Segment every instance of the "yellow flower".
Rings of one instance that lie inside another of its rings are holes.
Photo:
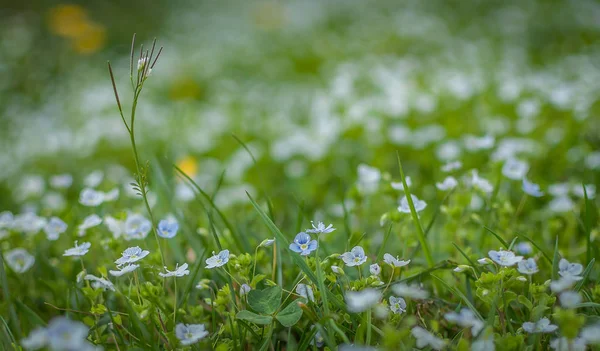
[[[86,10],[82,7],[78,5],[70,5],[62,4],[51,9],[49,13],[49,27],[52,33],[70,39],[73,49],[77,52],[83,54],[88,54],[96,52],[104,46],[106,37],[105,28],[101,25],[90,20]]]
[[[177,162],[177,167],[183,171],[183,173],[184,173],[190,177],[194,177],[197,173],[198,165],[196,159],[191,156],[188,156],[184,158]]]

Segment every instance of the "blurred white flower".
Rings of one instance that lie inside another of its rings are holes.
[[[31,255],[23,248],[16,248],[5,253],[4,258],[8,266],[16,273],[23,273],[29,270],[33,265],[36,259]]]
[[[421,200],[416,196],[412,194],[411,195],[412,200],[415,210],[417,213],[422,211],[426,208],[427,204],[425,201]],[[401,199],[400,204],[399,208],[398,206],[398,211],[404,213],[411,213],[411,212],[408,200],[406,196],[405,196]]]
[[[382,296],[381,292],[379,290],[368,288],[360,291],[350,291],[346,292],[345,296],[345,300],[347,304],[348,311],[358,313],[366,311],[379,302]]]
[[[428,346],[435,350],[440,350],[446,345],[443,339],[438,338],[426,330],[418,326],[412,328],[411,333],[417,340],[416,345],[419,349]]]
[[[89,242],[85,242],[80,245],[78,245],[78,241],[75,241],[75,246],[72,248],[65,250],[63,256],[83,256],[88,252],[91,245]]]
[[[188,269],[188,265],[189,264],[185,263],[184,264],[180,266],[176,265],[176,267],[174,271],[169,271],[166,266],[164,268],[166,272],[167,273],[161,273],[163,272],[158,273],[159,275],[160,276],[165,278],[168,277],[182,277],[186,275],[189,275],[190,271]]]

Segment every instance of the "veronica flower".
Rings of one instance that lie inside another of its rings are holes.
[[[499,265],[508,267],[516,264],[524,258],[521,256],[517,256],[511,251],[506,251],[502,250],[498,251],[492,250],[487,253],[491,259]]]
[[[544,317],[536,322],[535,323],[531,322],[525,322],[522,326],[524,331],[528,333],[551,333],[557,330],[559,328],[555,325],[551,324],[549,319]]]
[[[449,176],[448,176],[440,183],[441,182],[436,183],[436,186],[438,190],[445,191],[451,190],[455,188],[458,184],[458,182],[455,177]]]
[[[378,277],[381,272],[381,268],[377,263],[373,263],[375,264],[370,265],[369,269],[371,274]]]
[[[104,202],[104,193],[90,188],[86,188],[81,191],[79,198],[79,201],[82,205],[90,207],[94,207],[98,206]]]
[[[407,265],[410,263],[410,259],[405,261],[398,258],[393,257],[391,254],[387,253],[383,256],[385,264],[386,263],[392,267],[402,267]]]
[[[476,170],[472,170],[471,176],[470,183],[473,187],[485,193],[491,193],[493,190],[493,186],[488,180],[483,178],[478,175],[478,171]]]
[[[145,239],[151,229],[152,225],[150,221],[143,216],[139,214],[133,214],[128,216],[125,222],[124,226],[124,230],[128,240],[135,239]]]
[[[33,265],[36,259],[31,255],[23,248],[15,248],[4,255],[7,265],[16,273],[23,273],[29,270]]]
[[[495,351],[494,337],[492,333],[488,335],[483,335],[476,340],[472,342],[471,349],[471,351]]]
[[[104,201],[107,202],[111,202],[117,200],[119,196],[120,192],[118,188],[114,188],[114,189],[104,193]]]
[[[27,337],[21,340],[21,346],[28,350],[37,350],[44,347],[48,344],[48,336],[46,328],[42,327],[37,327],[31,331]]]
[[[138,268],[141,267],[137,264],[129,264],[117,268],[120,270],[110,270],[109,272],[112,276],[119,277],[127,273],[134,271]]]
[[[17,231],[21,231],[28,234],[35,234],[45,227],[48,221],[43,217],[37,216],[35,213],[27,212],[15,216],[12,225],[12,229]]]
[[[564,291],[566,292],[562,292],[559,296],[559,300],[563,308],[575,308],[581,301],[582,299],[580,294],[574,291]]]
[[[318,244],[316,240],[312,240],[309,234],[303,232],[299,232],[296,236],[293,243],[290,244],[289,247],[292,251],[299,253],[304,256],[309,255],[312,251],[316,250]]]
[[[459,313],[453,312],[448,313],[443,317],[450,322],[455,323],[464,328],[471,328],[471,335],[476,336],[483,329],[484,325],[482,321],[478,318],[475,315],[470,309],[463,308]]]
[[[531,275],[538,272],[539,270],[535,261],[533,258],[530,258],[526,260],[522,260],[518,262],[518,271],[523,274],[530,275]]]
[[[416,212],[420,212],[426,208],[427,204],[425,201],[421,200],[416,196],[412,194],[411,195],[412,201]],[[405,196],[401,199],[400,204],[399,208],[398,206],[398,211],[404,213],[411,213],[410,207],[406,196]]]
[[[57,217],[52,217],[49,221],[44,228],[44,230],[47,236],[48,240],[49,240],[53,241],[58,239],[59,235],[63,233],[67,230],[67,224],[59,218]]]
[[[83,223],[78,226],[79,234],[80,236],[84,235],[86,230],[96,226],[102,223],[102,218],[100,217],[96,214],[91,214],[84,219]]]
[[[563,258],[559,262],[559,274],[563,277],[570,277],[575,280],[579,280],[584,279],[580,275],[583,271],[583,266],[578,263],[571,263],[567,260]]]
[[[504,164],[502,168],[502,174],[506,177],[513,180],[518,180],[523,179],[529,169],[529,165],[525,162],[514,158],[509,158]]]
[[[444,340],[438,338],[426,330],[418,326],[412,328],[411,333],[417,340],[416,345],[419,348],[423,348],[429,345],[433,349],[437,350],[441,350],[445,345]]]
[[[121,257],[114,262],[119,266],[122,265],[136,262],[142,259],[147,256],[150,252],[147,250],[143,250],[138,246],[128,248],[123,252]]]
[[[78,241],[75,241],[75,247],[65,250],[63,256],[83,256],[88,252],[91,245],[89,242],[85,242],[80,245],[78,245]]]
[[[345,299],[349,311],[357,313],[366,311],[367,310],[374,305],[379,302],[382,296],[381,292],[374,289],[369,288],[359,291],[348,291],[345,295]]]
[[[107,290],[115,291],[115,288],[113,284],[109,280],[89,274],[88,274],[84,276],[85,281],[86,280],[92,281],[91,286],[92,288],[97,289],[99,288],[105,290],[109,289]]]
[[[325,342],[324,338],[321,334],[320,331],[317,331],[313,339],[313,344],[318,348],[322,347],[323,346]],[[311,329],[315,327],[313,325]]]
[[[240,287],[239,292],[240,296],[246,295],[253,289],[247,284],[242,284]]]
[[[404,283],[399,283],[392,286],[392,290],[393,290],[395,294],[403,297],[407,297],[415,299],[425,299],[429,296],[428,292],[414,285],[407,285]]]
[[[64,189],[68,188],[72,185],[73,181],[73,178],[71,174],[61,174],[59,175],[51,176],[49,182],[52,187],[58,189]]]
[[[12,212],[8,211],[4,211],[0,213],[0,229],[8,229],[12,228],[14,220],[14,217]]]
[[[401,297],[390,296],[389,300],[390,308],[391,311],[396,314],[400,314],[406,312],[406,308],[407,306],[405,300]]]
[[[532,247],[530,243],[528,242],[520,242],[516,244],[515,248],[518,253],[523,255],[527,255],[531,253],[532,251]]]
[[[560,337],[562,338],[555,339],[550,342],[549,347],[557,351],[585,351],[587,348],[586,341],[582,338],[569,339],[565,337]]]
[[[315,226],[314,222],[311,221],[311,226],[312,224],[313,229],[308,229],[305,231],[306,233],[319,234],[327,234],[332,232],[336,230],[336,228],[333,228],[333,224],[329,224],[326,228],[323,222],[317,222],[319,223]]]
[[[354,246],[356,247],[352,248],[350,252],[347,252],[341,255],[340,256],[340,257],[344,262],[346,265],[351,267],[353,266],[357,266],[361,265],[366,262],[367,258],[365,255],[364,249],[363,248],[359,246]]]
[[[462,168],[462,162],[458,161],[452,161],[454,162],[449,162],[442,166],[441,169],[444,172],[448,173],[459,169]]]
[[[207,336],[208,334],[203,324],[185,324],[181,323],[176,325],[175,332],[176,336],[179,340],[182,345],[191,345],[196,343]]]
[[[89,174],[85,177],[83,182],[85,186],[90,188],[94,188],[101,184],[104,178],[104,174],[103,172],[99,170],[95,170]]]
[[[402,182],[391,182],[391,187],[396,190],[403,191],[404,191],[404,187]],[[411,176],[406,176],[405,179],[407,186],[410,187],[412,186],[412,181],[410,177]]]
[[[377,191],[381,178],[381,174],[380,170],[374,167],[369,166],[365,164],[360,164],[358,167],[358,187],[360,191],[366,194],[371,194]]]
[[[123,221],[118,220],[111,216],[105,216],[104,219],[104,224],[107,228],[112,234],[115,239],[119,238],[123,233],[124,231],[124,225]]]
[[[332,272],[336,274],[340,274],[343,275],[344,273],[343,269],[338,266],[334,265],[332,265],[331,268]]]
[[[187,269],[189,264],[185,263],[181,266],[177,266],[179,265],[177,263],[176,268],[174,271],[169,271],[166,266],[164,268],[167,273],[159,273],[158,272],[159,276],[166,278],[167,277],[182,277],[186,275],[189,275],[190,271]]]
[[[298,284],[296,288],[296,292],[302,297],[310,301],[314,302],[315,300],[314,294],[312,289],[309,285],[303,284]]]
[[[64,317],[60,316],[51,320],[46,328],[40,327],[33,330],[28,337],[21,341],[22,345],[27,349],[39,349],[47,346],[50,350],[77,350],[86,351],[95,349],[92,344],[87,341],[87,337],[90,329],[80,322],[70,320]]]
[[[167,238],[172,238],[176,235],[179,228],[179,225],[177,221],[173,218],[167,218],[169,219],[164,219],[160,221],[157,228],[157,232],[160,237]]]
[[[580,277],[566,276],[562,276],[559,280],[553,281],[550,284],[550,288],[552,292],[557,293],[568,289],[572,287],[578,279],[574,279]]]
[[[229,250],[224,250],[216,254],[213,251],[213,256],[209,258],[205,261],[207,265],[205,268],[209,268],[210,269],[223,266],[224,265],[229,261]]]
[[[264,239],[259,245],[259,247],[268,247],[272,245],[275,243],[275,239]]]
[[[544,192],[542,192],[539,185],[531,182],[529,181],[525,178],[523,178],[522,189],[524,192],[531,196],[536,197],[540,197],[544,195]]]

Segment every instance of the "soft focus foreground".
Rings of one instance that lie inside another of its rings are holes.
[[[0,102],[0,250],[0,344],[2,349],[97,350],[304,350],[308,349],[597,350],[600,344],[599,227],[596,190],[600,183],[600,64],[600,4],[584,1],[560,3],[415,2],[303,1],[278,2],[158,3],[152,8],[120,8],[109,1],[100,7],[59,4],[32,10],[8,9],[0,25]],[[132,32],[139,33],[129,52]]]

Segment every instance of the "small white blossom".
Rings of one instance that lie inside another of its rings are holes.
[[[336,230],[336,229],[335,227],[334,229],[332,224],[330,224],[326,227],[323,222],[317,222],[319,223],[315,226],[314,222],[311,221],[312,229],[308,229],[305,231],[306,233],[321,234],[327,234],[332,232]]]
[[[229,250],[224,250],[216,254],[213,251],[213,256],[209,258],[205,261],[207,265],[205,268],[211,269],[213,268],[220,267],[226,264],[229,260]]]
[[[67,224],[58,217],[52,217],[45,226],[44,230],[48,239],[52,241],[59,239],[60,234],[64,233],[67,229]]]
[[[470,309],[464,308],[458,313],[454,312],[447,313],[444,317],[450,322],[455,323],[464,328],[471,328],[471,334],[474,336],[478,335],[483,328],[485,324],[478,318],[475,315]]]
[[[529,165],[524,161],[512,158],[509,158],[504,164],[502,168],[502,174],[506,177],[513,180],[520,180],[524,178],[527,173],[529,169]]]
[[[115,288],[113,284],[109,280],[89,274],[88,274],[84,276],[85,281],[86,280],[92,281],[91,285],[93,289],[97,289],[99,288],[105,290],[109,289],[107,290],[115,291]]]
[[[555,339],[550,342],[550,347],[557,351],[585,351],[587,347],[586,342],[583,338],[577,338],[570,340],[565,337],[560,337],[562,338]]]
[[[514,265],[521,261],[524,258],[521,256],[517,256],[511,251],[506,251],[502,250],[498,251],[492,250],[487,253],[491,259],[499,265],[509,267]]]
[[[178,266],[178,263],[174,271],[169,271],[166,266],[164,268],[166,272],[167,273],[159,273],[158,272],[159,276],[166,278],[167,277],[182,277],[186,275],[189,275],[190,271],[187,269],[189,264],[185,263],[182,266]]]
[[[472,170],[470,182],[471,186],[487,194],[491,193],[494,189],[493,186],[487,179],[480,177],[477,170]]]
[[[378,277],[381,272],[381,268],[377,263],[373,263],[375,264],[370,265],[369,269],[371,274]]]
[[[103,172],[99,170],[95,170],[89,174],[85,177],[83,182],[86,187],[91,188],[95,188],[99,185],[100,185],[104,178],[104,174]]]
[[[264,239],[259,245],[259,247],[269,247],[275,243],[275,239]]]
[[[129,264],[117,268],[120,270],[110,270],[109,272],[112,276],[119,277],[127,273],[129,273],[136,270],[136,269],[140,267],[138,264]]]
[[[578,280],[571,276],[564,276],[559,278],[559,280],[553,281],[550,284],[550,288],[552,292],[557,293],[568,289],[572,287],[577,281]]]
[[[452,161],[454,162],[449,162],[442,166],[441,169],[442,171],[447,173],[452,172],[456,170],[458,170],[462,168],[462,162],[458,161]]]
[[[348,291],[345,295],[345,300],[347,304],[349,312],[353,312],[358,313],[366,311],[374,305],[379,302],[382,296],[381,292],[374,289],[369,288],[359,291]]]
[[[81,191],[79,198],[79,201],[82,205],[90,207],[94,207],[98,206],[104,202],[104,194],[102,191],[98,191],[90,188],[86,188]]]
[[[421,200],[416,196],[412,194],[411,195],[412,201],[416,212],[420,212],[424,210],[426,208],[427,204],[425,201]],[[411,212],[408,200],[406,196],[405,196],[401,199],[400,204],[399,208],[398,206],[398,211],[404,213],[411,213]]]
[[[393,313],[398,314],[400,314],[406,312],[406,308],[407,306],[405,300],[401,297],[390,296],[389,301],[390,309]]]
[[[570,277],[575,280],[579,280],[584,279],[580,276],[583,271],[583,266],[578,263],[571,263],[567,260],[563,258],[559,262],[559,274],[563,277]]]
[[[528,333],[551,333],[557,330],[559,328],[555,325],[551,324],[549,319],[544,317],[536,322],[535,323],[531,322],[525,322],[522,326],[524,331]]]
[[[407,265],[410,263],[410,259],[405,261],[398,258],[393,257],[390,253],[385,253],[383,257],[384,258],[384,262],[392,267],[402,267]]]
[[[61,174],[59,175],[51,176],[49,182],[51,186],[52,187],[56,189],[65,189],[70,188],[73,182],[73,178],[71,174]]]
[[[415,285],[407,285],[404,283],[399,283],[392,286],[392,289],[396,295],[416,299],[425,299],[429,296],[428,292]]]
[[[179,340],[181,344],[186,346],[191,345],[196,343],[207,336],[208,334],[203,324],[185,324],[181,323],[176,325],[175,332],[176,336]]]
[[[365,164],[360,164],[358,167],[358,189],[362,192],[366,194],[371,194],[377,191],[381,178],[381,174],[380,170],[374,167],[369,166]]]
[[[539,270],[537,265],[534,259],[530,258],[526,260],[522,260],[518,262],[518,271],[523,274],[530,275],[531,275],[538,272]]]
[[[331,269],[334,272],[332,273],[339,274],[344,274],[343,269],[338,266],[334,265],[333,266],[332,264]]]
[[[310,301],[314,302],[315,300],[314,294],[312,289],[309,285],[303,284],[298,284],[296,288],[296,293],[302,297]]]
[[[240,287],[239,292],[240,296],[243,296],[248,294],[252,289],[248,284],[242,284]]]
[[[404,191],[404,187],[402,182],[401,181],[399,182],[391,182],[391,187],[396,190],[403,191]],[[409,188],[412,186],[412,181],[410,176],[406,176],[405,179],[406,183]]]
[[[85,242],[80,245],[78,245],[78,241],[75,241],[75,247],[65,250],[63,256],[83,256],[88,252],[91,245],[89,242]]]
[[[35,258],[31,255],[23,248],[16,248],[12,250],[5,253],[4,258],[8,266],[16,273],[23,273],[27,271],[32,267],[35,262]]]
[[[143,250],[137,246],[128,248],[123,252],[121,257],[114,262],[119,266],[136,262],[142,259],[147,256],[150,252],[147,250]]]
[[[102,218],[97,215],[98,214],[91,214],[84,219],[83,223],[78,226],[79,234],[80,236],[84,235],[86,230],[94,227],[97,226],[102,223]]]
[[[143,216],[139,214],[132,214],[127,217],[124,226],[124,231],[126,235],[126,240],[138,239],[142,239],[146,238],[152,227],[151,222]]]
[[[445,345],[445,343],[443,339],[438,338],[426,330],[418,326],[412,328],[411,333],[417,340],[416,346],[419,348],[423,348],[429,345],[433,349],[437,350],[441,350]]]
[[[350,252],[347,252],[341,255],[340,256],[340,257],[348,267],[363,265],[362,264],[366,262],[367,258],[366,256],[363,248],[359,246],[354,246],[356,247],[352,248]]]
[[[566,292],[562,292],[559,296],[559,300],[561,304],[562,307],[567,308],[574,308],[580,303],[582,299],[580,294],[574,291],[564,291]]]
[[[455,177],[449,176],[448,176],[440,183],[441,182],[436,183],[436,186],[438,190],[445,191],[451,190],[455,188],[458,184],[458,182]]]
[[[597,345],[595,344],[600,344],[600,323],[595,323],[597,324],[587,326],[582,329],[580,335],[581,338],[588,344]]]

